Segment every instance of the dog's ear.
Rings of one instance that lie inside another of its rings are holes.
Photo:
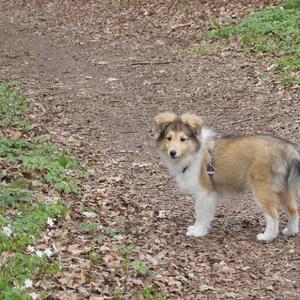
[[[194,114],[184,114],[180,116],[182,123],[188,125],[194,129],[196,134],[196,135],[200,135],[203,124],[204,123],[202,119],[196,115]]]
[[[159,126],[163,124],[171,123],[172,122],[177,118],[176,114],[167,112],[157,114],[154,118],[154,120],[157,126]]]
[[[156,126],[156,130],[158,135],[159,137],[159,135],[166,127],[167,126],[171,123],[176,120],[177,117],[176,114],[171,113],[167,112],[157,114],[154,118],[154,121]]]

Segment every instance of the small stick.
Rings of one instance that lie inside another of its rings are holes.
[[[46,273],[50,266],[51,266],[52,262],[53,261],[48,261],[48,263],[41,276],[40,283],[39,281],[38,287],[40,287],[44,279]]]
[[[123,131],[120,133],[129,134],[133,134],[138,132],[136,131]]]
[[[230,125],[235,125],[236,124],[245,122],[251,120],[251,118],[248,118],[240,120],[230,123]]]
[[[221,106],[212,100],[211,101],[215,106],[220,107],[221,107]]]
[[[132,66],[141,65],[156,65],[169,64],[178,62],[176,61],[162,61],[160,62],[135,62],[131,63]]]
[[[192,23],[183,23],[185,24],[180,24],[171,28],[169,31],[170,34],[173,30],[174,31],[179,28],[188,27],[192,25]]]
[[[289,261],[293,261],[300,260],[300,257],[297,257],[289,259]]]

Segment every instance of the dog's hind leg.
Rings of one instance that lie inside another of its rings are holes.
[[[295,195],[292,191],[288,190],[286,193],[282,193],[280,196],[281,203],[283,207],[286,211],[288,216],[288,226],[282,232],[284,235],[289,236],[296,235],[299,231],[299,216],[297,206],[296,196]]]
[[[194,225],[188,227],[187,233],[187,236],[192,236],[199,237],[207,235],[209,231],[211,222],[212,222],[214,215],[216,206],[217,198],[213,193],[209,193],[204,191],[201,191],[195,195],[195,209],[196,221]]]
[[[279,197],[276,193],[272,192],[270,188],[266,185],[254,185],[254,189],[258,204],[262,209],[264,213],[266,222],[266,227],[264,232],[256,235],[257,240],[266,241],[272,241],[277,237],[278,233],[279,221],[279,217],[277,209],[277,206],[279,202]]]

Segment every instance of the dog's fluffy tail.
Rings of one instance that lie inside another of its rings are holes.
[[[295,194],[298,199],[300,199],[300,158],[295,158],[290,161],[290,172],[288,178],[288,183],[289,187]]]

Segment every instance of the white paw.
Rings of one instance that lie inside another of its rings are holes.
[[[196,226],[194,225],[190,225],[192,226],[188,226],[187,231],[193,231]]]
[[[290,228],[286,228],[282,230],[282,233],[286,236],[292,236],[296,235],[299,231],[298,229],[292,230],[288,229]]]
[[[187,231],[191,231],[195,230],[195,228],[199,227],[197,226],[202,227],[198,225],[190,225],[189,227],[188,225]],[[209,231],[211,229],[211,225],[206,226],[208,227],[204,227],[207,228]]]
[[[257,234],[256,239],[259,241],[271,241],[275,239],[277,237],[269,234],[262,233],[258,233],[260,234]]]
[[[208,234],[208,229],[207,227],[196,225],[198,226],[189,226],[186,234],[187,236],[202,237]]]

